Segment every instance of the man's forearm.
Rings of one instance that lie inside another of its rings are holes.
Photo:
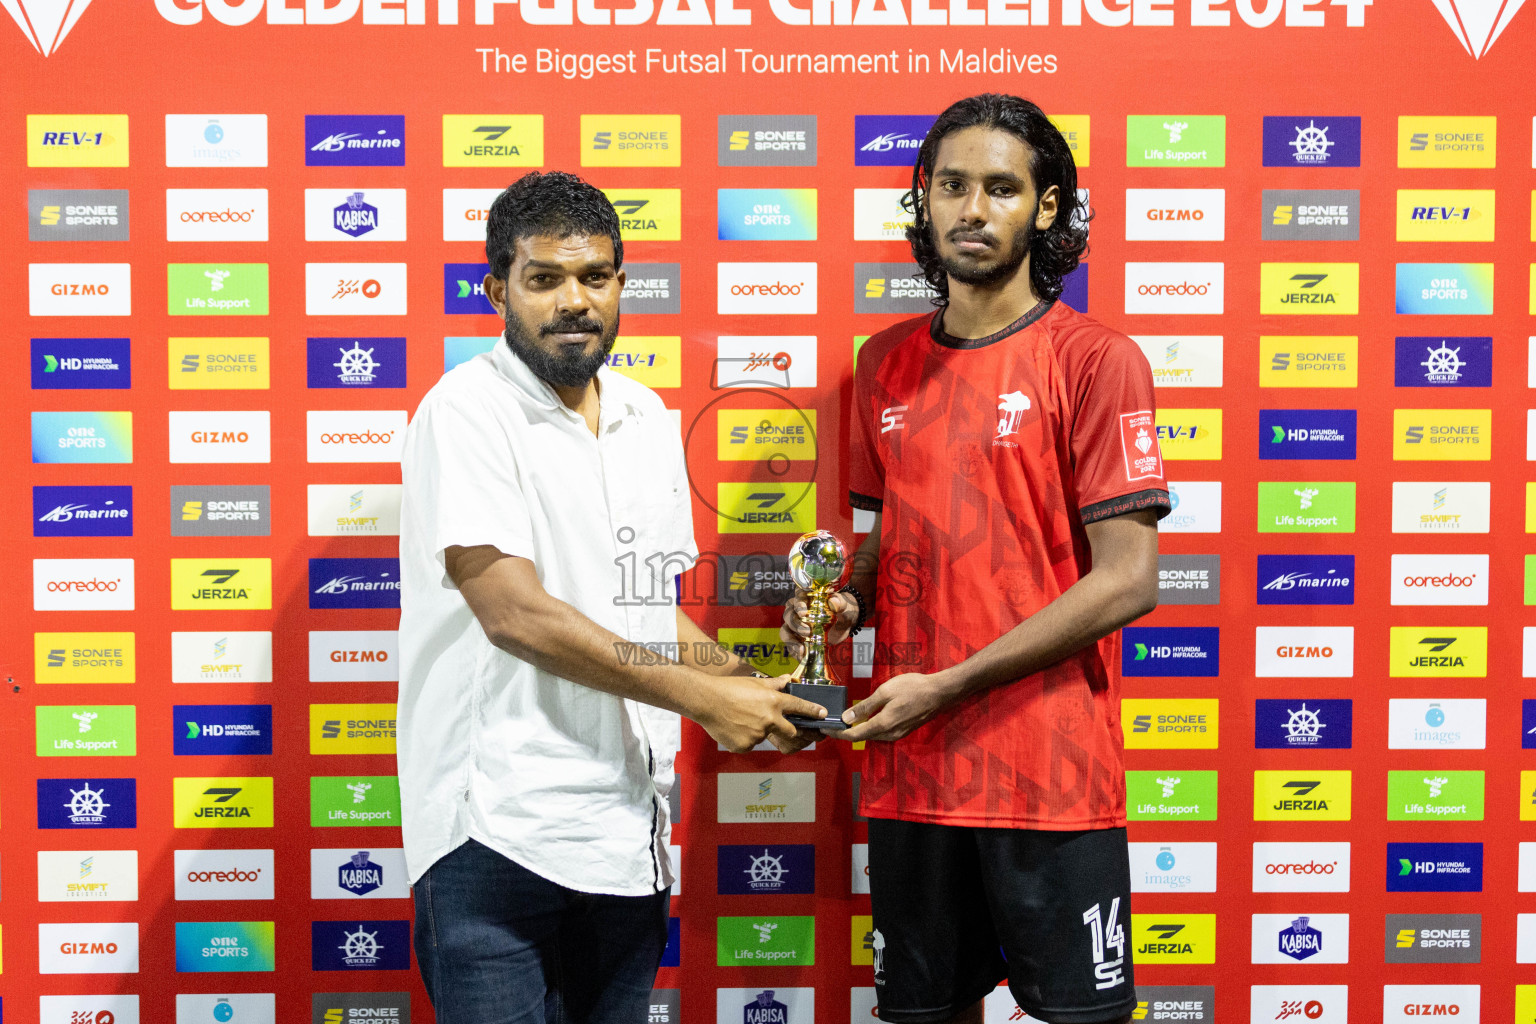
[[[753,665],[710,637],[679,607],[677,611],[678,635],[678,660],[684,665],[709,675],[720,676],[736,676],[751,675],[755,670]]]

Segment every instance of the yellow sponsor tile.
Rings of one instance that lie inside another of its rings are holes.
[[[1215,960],[1215,914],[1131,914],[1132,959],[1138,964],[1213,964]],[[1109,922],[1104,922],[1102,927],[1109,929]]]
[[[718,633],[718,642],[765,673],[775,676],[790,673],[795,667],[798,660],[787,655],[777,627],[760,628],[722,627]]]
[[[1495,190],[1404,190],[1397,191],[1397,240],[1401,242],[1490,242],[1495,240]]]
[[[1347,770],[1320,770],[1305,768],[1282,771],[1262,770],[1254,772],[1254,821],[1350,821],[1352,805],[1352,773]]]
[[[780,407],[764,409],[719,409],[717,419],[718,427],[717,456],[720,461],[760,461],[782,459],[795,461],[814,460],[817,456],[816,411]]]
[[[355,703],[351,704],[311,704],[309,712],[310,753],[320,755],[343,754],[394,754],[396,750],[396,731],[397,705],[393,703]]]
[[[1063,135],[1072,153],[1076,167],[1084,168],[1089,166],[1090,148],[1090,115],[1057,115],[1050,118],[1052,122]]]
[[[679,241],[681,236],[681,189],[603,189],[604,193],[613,205],[618,215],[622,241]]]
[[[271,559],[265,558],[172,558],[171,563],[171,606],[173,610],[189,610],[270,609],[272,605]]]
[[[1259,340],[1259,383],[1261,387],[1284,388],[1354,388],[1358,386],[1359,343],[1357,336],[1261,336]]]
[[[722,533],[780,533],[797,535],[816,530],[816,483],[721,482],[717,484],[717,530]]]
[[[1492,116],[1400,116],[1398,120],[1397,154],[1399,168],[1494,168],[1496,163],[1497,118]]]
[[[681,385],[680,336],[620,336],[607,357],[607,363],[610,368],[650,388],[675,388]]]
[[[1125,744],[1126,749],[1217,749],[1219,734],[1219,699],[1124,698],[1120,705]]]
[[[544,164],[544,117],[537,114],[507,114],[461,115],[446,114],[442,116],[443,167],[538,167]]]
[[[168,387],[173,390],[270,389],[270,345],[267,337],[207,338],[172,337],[168,341]]]
[[[1159,409],[1156,416],[1158,440],[1164,460],[1218,460],[1222,458],[1222,409]]]
[[[134,632],[40,632],[34,634],[34,679],[39,684],[132,684],[136,678],[136,638]]]
[[[1406,409],[1394,409],[1393,459],[1400,461],[1487,461],[1491,459],[1491,409]]]
[[[581,167],[679,167],[681,163],[681,115],[604,115],[582,114],[580,120]]]
[[[27,118],[28,167],[129,167],[129,115],[51,115],[29,114]]]
[[[1261,268],[1261,313],[1277,315],[1356,315],[1359,307],[1359,263],[1262,263]]]
[[[1480,626],[1449,627],[1445,626],[1390,627],[1389,656],[1389,676],[1394,677],[1486,677],[1488,673],[1488,628]]]
[[[173,824],[175,828],[271,828],[274,822],[273,779],[269,777],[178,777],[173,779]]]
[[[856,966],[873,966],[873,948],[868,942],[868,938],[873,930],[872,915],[853,915],[851,921],[851,965]]]

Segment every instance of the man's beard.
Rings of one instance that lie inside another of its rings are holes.
[[[1026,222],[1024,230],[1014,238],[1012,247],[1005,257],[995,264],[989,266],[963,262],[958,257],[950,256],[941,257],[941,265],[951,280],[975,287],[984,287],[996,284],[1012,276],[1028,257],[1032,243],[1038,234],[1035,223],[1039,208],[1038,200],[1034,209]]]
[[[505,332],[508,346],[540,379],[554,387],[582,387],[589,383],[602,365],[616,342],[619,325],[618,312],[611,326],[604,332],[601,322],[589,317],[580,317],[547,322],[537,329],[540,336],[575,331],[602,331],[600,349],[594,353],[554,354],[539,347],[509,306],[505,321]]]

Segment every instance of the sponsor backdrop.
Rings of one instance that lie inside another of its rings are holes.
[[[0,776],[0,1021],[73,1024],[431,1020],[413,962],[394,756],[400,450],[409,414],[440,373],[492,345],[499,329],[482,291],[484,214],[495,192],[530,167],[575,169],[609,193],[623,221],[629,282],[613,367],[659,390],[685,437],[703,565],[682,580],[692,615],[768,669],[784,666],[775,628],[789,542],[814,526],[856,542],[871,523],[845,506],[849,381],[863,339],[931,306],[903,241],[901,199],[920,137],[948,101],[991,88],[1039,100],[1071,139],[1092,210],[1092,257],[1067,283],[1066,301],[1134,337],[1152,364],[1176,508],[1162,524],[1161,608],[1127,632],[1124,662],[1134,900],[1125,935],[1138,962],[1142,1021],[1531,1020],[1536,1010],[1536,701],[1525,681],[1536,674],[1535,412],[1536,160],[1528,66],[1536,19],[1520,0],[906,0],[156,0],[137,4],[0,0],[0,58],[10,68],[0,124],[5,371],[0,377],[6,600],[0,738],[18,760]],[[861,1024],[874,1004],[864,825],[852,812],[861,752],[827,740],[801,755],[727,754],[689,725],[672,810],[681,882],[649,1024]],[[857,688],[884,650],[875,631],[837,655]],[[992,1024],[1021,1018],[1002,991],[986,1004]]]

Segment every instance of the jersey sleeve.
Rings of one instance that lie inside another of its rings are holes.
[[[849,501],[852,508],[878,512],[882,511],[885,488],[885,469],[876,445],[875,412],[873,395],[879,361],[867,341],[854,376],[854,394],[851,415],[849,455]]]
[[[1076,405],[1071,442],[1080,519],[1086,524],[1143,509],[1153,508],[1160,519],[1172,511],[1156,429],[1152,378],[1149,363],[1134,342],[1120,335],[1111,335],[1101,344],[1097,359],[1090,361],[1076,390]]]

